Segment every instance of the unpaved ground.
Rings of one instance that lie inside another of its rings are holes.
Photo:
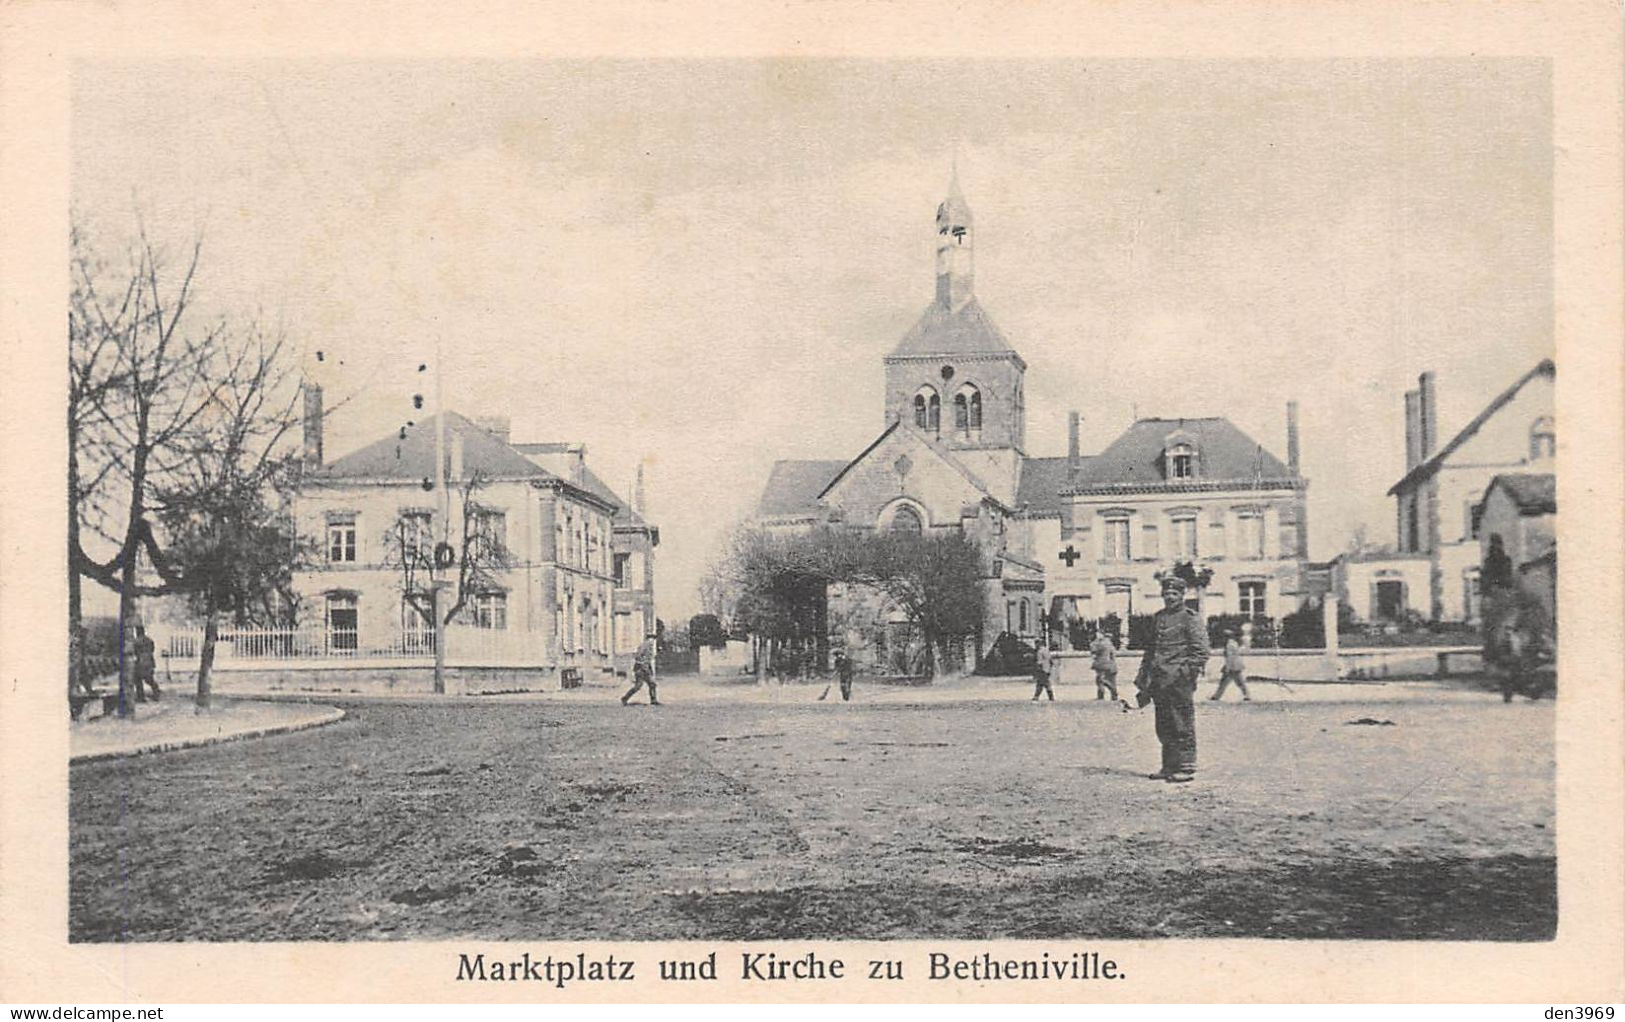
[[[495,938],[584,939],[1256,936],[1338,938],[1548,940],[1555,930],[1553,715],[1550,703],[1502,705],[1498,698],[1200,705],[1201,780],[1179,788],[1143,779],[1158,757],[1149,714],[1124,714],[1108,703],[893,697],[845,705],[793,694],[778,703],[684,700],[682,684],[666,685],[667,706],[620,708],[607,693],[572,702],[461,705],[353,704],[346,721],[310,732],[72,768],[70,929],[73,940],[235,940]]]

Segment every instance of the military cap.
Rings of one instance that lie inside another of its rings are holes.
[[[1161,591],[1165,592],[1171,589],[1180,593],[1186,592],[1187,586],[1184,580],[1176,576],[1171,575],[1162,579],[1161,586]]]

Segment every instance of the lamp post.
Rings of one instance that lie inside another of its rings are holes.
[[[436,408],[435,485],[438,493],[440,529],[439,541],[435,544],[431,577],[431,601],[434,642],[434,666],[433,693],[445,694],[445,650],[446,632],[442,606],[442,592],[445,581],[441,578],[442,564],[442,551],[450,549],[450,501],[447,486],[445,459],[445,408],[443,396],[442,343],[437,332],[435,358],[435,404]]]

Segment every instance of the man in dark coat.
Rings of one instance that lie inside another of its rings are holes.
[[[1209,655],[1207,639],[1199,614],[1184,605],[1186,586],[1182,579],[1170,576],[1162,581],[1162,596],[1165,605],[1154,617],[1150,645],[1145,649],[1136,681],[1139,705],[1154,702],[1156,733],[1162,747],[1162,767],[1149,778],[1181,784],[1193,780],[1196,768],[1196,739],[1194,723],[1194,695],[1197,681]]]
[[[835,665],[837,669],[841,699],[850,702],[855,666],[845,650],[838,650],[835,655]]]
[[[634,684],[621,698],[622,705],[629,705],[629,699],[647,685],[649,693],[649,704],[655,706],[660,706],[657,696],[657,687],[654,673],[657,636],[650,632],[634,654],[633,669]]]

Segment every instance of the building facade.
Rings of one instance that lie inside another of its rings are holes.
[[[855,529],[958,530],[972,537],[984,554],[986,611],[979,653],[1005,632],[1031,643],[1068,619],[1151,613],[1160,604],[1158,575],[1184,560],[1213,571],[1202,601],[1204,610],[1274,618],[1297,608],[1307,541],[1306,482],[1298,472],[1296,408],[1288,411],[1288,463],[1283,463],[1224,418],[1144,418],[1096,456],[1078,451],[1078,419],[1074,414],[1068,456],[1031,458],[1026,449],[1025,362],[980,304],[974,288],[975,222],[955,180],[935,216],[936,282],[934,299],[883,362],[885,401],[881,434],[853,459],[776,462],[756,509],[755,523],[771,529],[803,529],[826,524]]]
[[[1479,622],[1481,545],[1475,526],[1476,512],[1492,479],[1504,473],[1541,473],[1554,471],[1556,446],[1554,361],[1547,359],[1527,371],[1440,448],[1435,377],[1431,371],[1420,375],[1418,388],[1405,394],[1407,472],[1388,492],[1396,501],[1396,547],[1401,559],[1423,554],[1429,561],[1428,592],[1414,604],[1433,621]]]
[[[472,420],[451,411],[443,412],[443,437],[436,417],[423,420],[329,463],[320,462],[320,389],[314,389],[314,410],[307,395],[306,466],[295,506],[299,529],[318,540],[318,564],[295,578],[298,624],[320,630],[325,652],[363,657],[433,654],[433,626],[420,609],[436,579],[444,583],[442,599],[465,602],[448,634],[447,657],[486,659],[503,665],[607,671],[653,627],[653,551],[659,531],[587,469],[581,444],[511,444],[506,418]],[[447,489],[443,502],[435,486],[437,448]]]

